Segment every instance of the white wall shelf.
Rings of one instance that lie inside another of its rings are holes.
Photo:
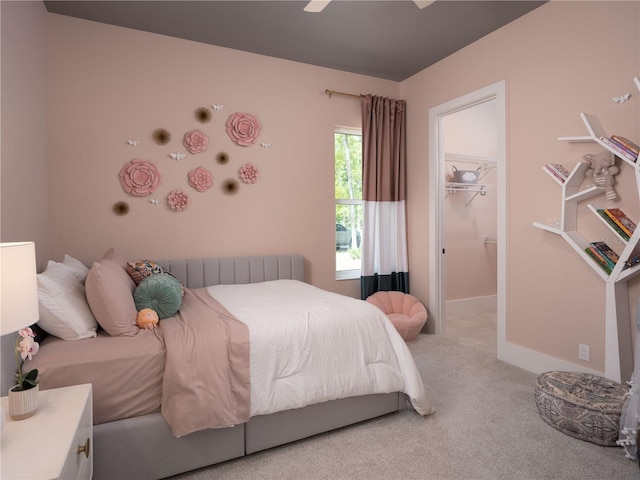
[[[606,306],[605,313],[605,377],[622,383],[630,380],[633,370],[633,350],[631,332],[628,290],[627,282],[640,273],[640,263],[628,267],[626,262],[640,254],[640,227],[636,229],[628,240],[624,238],[612,227],[607,223],[597,211],[598,207],[589,204],[588,209],[602,221],[606,226],[625,246],[619,255],[620,259],[608,275],[585,251],[590,242],[578,231],[578,207],[584,201],[604,194],[604,189],[593,185],[580,189],[589,165],[580,161],[573,169],[564,183],[544,168],[542,169],[562,187],[561,218],[558,223],[533,222],[534,227],[561,236],[605,283]],[[557,137],[559,141],[580,142],[595,142],[634,168],[637,187],[636,193],[640,195],[640,163],[626,157],[611,147],[603,140],[609,137],[596,116],[582,112],[580,116],[589,134],[588,136]],[[636,86],[640,91],[640,81],[637,77],[633,79]]]
[[[493,157],[478,156],[452,153],[445,153],[445,162],[460,163],[471,165],[477,167],[480,171],[478,181],[485,177],[490,171],[495,169],[497,165],[496,159]],[[465,203],[465,207],[469,205],[477,195],[485,196],[488,189],[494,188],[494,185],[480,182],[476,183],[445,182],[445,189],[446,193],[445,198],[459,191],[464,192],[471,192],[475,194]]]

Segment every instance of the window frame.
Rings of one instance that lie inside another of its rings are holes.
[[[361,267],[357,269],[337,270],[337,260],[335,266],[335,280],[351,280],[360,278],[362,270]],[[336,126],[334,130],[334,140],[336,134],[354,135],[362,137],[362,128],[350,127]],[[334,212],[334,218],[335,216],[335,208],[339,205],[355,205],[363,208],[365,202],[361,199],[342,199],[334,198],[335,201]],[[336,160],[335,155],[335,144],[334,147],[334,169]],[[334,192],[334,196],[335,198],[335,190]]]

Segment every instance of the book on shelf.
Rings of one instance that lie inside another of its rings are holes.
[[[617,253],[608,246],[605,242],[601,241],[597,241],[590,244],[590,245],[597,249],[605,258],[608,263],[612,263],[614,266],[619,261],[619,257]]]
[[[600,137],[600,140],[607,145],[619,156],[633,162],[637,161],[637,155],[629,153],[629,152],[614,142],[609,138],[605,137]]]
[[[631,267],[640,263],[640,255],[635,255],[637,256],[632,257],[626,261],[624,266],[623,270]]]
[[[589,245],[589,246],[585,248],[585,253],[589,256],[608,274],[612,273],[613,267],[605,259],[603,255],[593,246]]]
[[[611,142],[619,147],[626,152],[631,156],[637,159],[638,155],[639,154],[632,149],[626,144],[622,142],[617,140],[613,136],[609,138]]]
[[[615,208],[611,208],[609,209],[604,209],[605,214],[609,216],[629,237],[635,232],[636,225],[621,209]]]
[[[570,174],[570,173],[563,165],[555,163],[544,164],[543,169],[544,169],[551,174],[556,178],[562,183],[566,181]]]
[[[617,143],[622,145],[637,155],[640,154],[640,146],[625,137],[617,135],[613,135],[609,138]]]
[[[614,221],[612,217],[607,214],[604,209],[596,209],[596,211],[607,223],[616,232],[625,240],[627,241],[630,239],[630,235],[629,235]]]
[[[593,259],[594,259],[609,275],[619,260],[618,254],[609,247],[605,242],[599,241],[595,242],[591,242],[585,249],[585,252]]]

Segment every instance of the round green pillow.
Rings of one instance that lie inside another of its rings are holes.
[[[163,319],[175,315],[179,309],[183,298],[183,288],[179,280],[167,273],[161,273],[147,277],[141,281],[134,292],[134,299],[137,311],[139,311],[145,308],[149,308],[157,312],[159,319]]]

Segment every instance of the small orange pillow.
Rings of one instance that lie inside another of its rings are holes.
[[[144,308],[138,312],[137,316],[136,321],[137,326],[141,329],[153,329],[157,327],[159,320],[158,314],[154,310],[150,308]]]

